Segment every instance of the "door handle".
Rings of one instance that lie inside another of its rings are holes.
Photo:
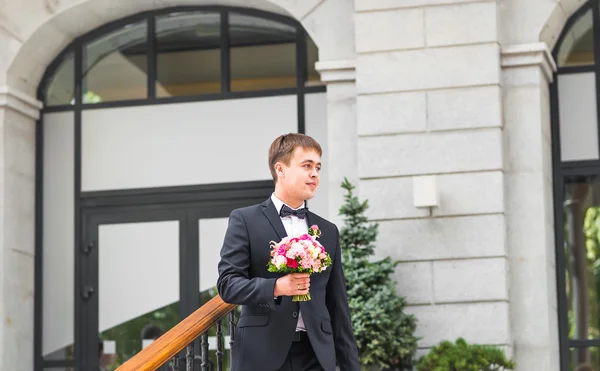
[[[81,295],[84,300],[88,300],[91,298],[95,291],[93,286],[89,285],[85,285],[83,289]]]
[[[96,244],[92,241],[82,247],[82,251],[85,255],[89,255],[94,247],[95,245]]]

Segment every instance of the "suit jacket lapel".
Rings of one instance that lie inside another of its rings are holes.
[[[278,212],[275,207],[270,198],[262,204],[262,210],[264,214],[267,218],[281,240],[288,235],[287,234],[284,227]]]

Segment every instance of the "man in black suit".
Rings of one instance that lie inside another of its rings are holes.
[[[269,150],[269,167],[275,183],[275,190],[271,197],[261,204],[234,210],[231,214],[221,253],[217,286],[220,295],[225,302],[243,306],[237,326],[235,340],[232,348],[233,358],[232,371],[335,371],[337,363],[341,371],[359,371],[358,351],[351,324],[341,257],[339,232],[336,226],[305,208],[305,201],[313,198],[319,185],[322,153],[320,145],[311,137],[301,134],[286,134],[275,139]],[[308,227],[317,224],[322,234],[319,240],[331,257],[332,265],[323,272],[312,274],[281,274],[268,272],[267,265],[270,258],[270,241],[278,242],[285,236],[295,236],[308,232]],[[302,295],[309,292],[312,300],[304,302],[292,302],[292,295]]]

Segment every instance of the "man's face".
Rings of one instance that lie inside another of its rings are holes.
[[[287,197],[299,201],[309,200],[314,197],[320,182],[321,158],[316,150],[310,149],[306,149],[302,147],[297,147],[292,154],[289,165],[280,162],[283,175],[278,178],[278,185]]]

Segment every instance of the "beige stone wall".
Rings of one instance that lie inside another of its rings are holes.
[[[411,304],[409,310],[419,318],[418,332],[422,352],[442,340],[463,336],[472,342],[511,346],[507,273],[506,228],[500,74],[500,47],[498,43],[498,4],[494,1],[471,2],[459,1],[357,1],[357,102],[359,137],[359,172],[361,179],[361,196],[371,201],[370,217],[381,224],[380,251],[403,261],[397,271],[400,292],[408,297]],[[440,197],[440,208],[418,209],[413,206],[413,176],[436,174]],[[397,30],[399,34],[378,32],[368,28],[372,24]],[[368,43],[375,33],[382,35],[377,43]],[[402,26],[394,28],[394,19]]]
[[[379,252],[403,260],[397,272],[399,291],[409,299],[410,309],[419,319],[422,352],[439,341],[463,336],[472,342],[503,345],[516,359],[520,370],[558,370],[558,338],[556,304],[548,87],[553,67],[546,42],[553,45],[568,17],[583,2],[557,1],[356,0],[358,155],[361,196],[371,201],[370,217],[381,224]],[[429,210],[412,207],[413,176],[436,174],[441,207]]]
[[[558,315],[557,310],[553,204],[548,84],[552,77],[546,71],[551,70],[552,62],[547,49],[539,44],[530,46],[527,53],[522,46],[518,55],[513,55],[509,47],[505,48],[504,61],[506,65],[515,60],[520,60],[525,66],[505,66],[503,77],[503,95],[506,162],[505,173],[507,229],[507,242],[510,270],[511,327],[516,358],[522,370],[539,368],[551,370],[558,369]]]
[[[0,108],[1,165],[0,180],[0,237],[0,355],[0,369],[13,370],[32,370],[33,331],[34,323],[33,317],[34,281],[34,252],[35,148],[35,122],[33,117],[9,107]]]

